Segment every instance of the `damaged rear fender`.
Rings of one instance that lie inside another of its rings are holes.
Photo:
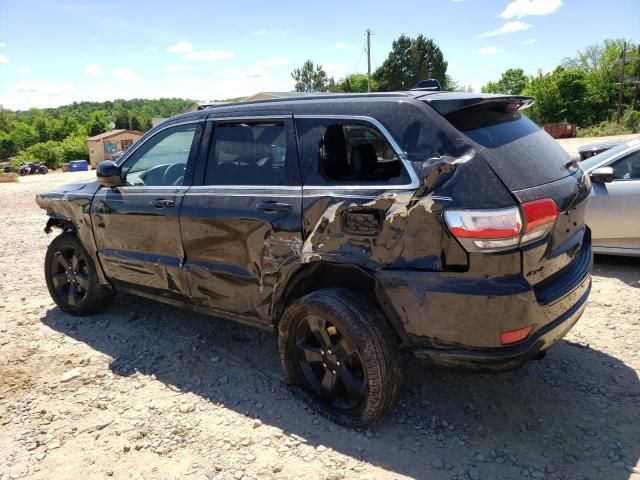
[[[344,288],[355,291],[380,307],[391,327],[396,334],[398,343],[405,344],[408,339],[401,320],[387,296],[385,290],[376,277],[374,272],[360,266],[345,264],[337,264],[324,261],[316,261],[309,263],[303,264],[282,273],[280,280],[274,290],[271,312],[272,326],[277,330],[280,319],[287,307],[298,299],[314,291],[327,288]]]

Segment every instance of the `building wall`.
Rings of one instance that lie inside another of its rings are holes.
[[[114,154],[123,151],[123,141],[130,141],[134,143],[139,139],[141,135],[128,132],[123,132],[108,138],[100,140],[88,140],[88,144],[90,163],[92,168],[96,167],[98,163],[106,159],[111,159],[111,155],[105,152],[105,144],[112,143],[116,144]]]

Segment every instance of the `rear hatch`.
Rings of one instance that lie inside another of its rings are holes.
[[[520,247],[523,255],[523,272],[543,303],[549,303],[566,293],[560,285],[573,275],[581,275],[582,269],[588,271],[591,262],[590,237],[584,222],[585,210],[590,188],[589,180],[563,150],[558,143],[519,110],[531,104],[531,99],[526,97],[481,95],[443,94],[429,95],[427,102],[470,140],[470,144],[477,150],[477,156],[484,160],[520,204],[531,201],[551,198],[556,204],[560,213],[550,233],[540,240]]]

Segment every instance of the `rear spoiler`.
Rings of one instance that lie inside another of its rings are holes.
[[[462,109],[490,104],[504,104],[506,109],[513,110],[523,110],[533,105],[534,101],[533,97],[508,95],[462,93],[440,93],[428,94],[419,98],[434,108],[443,116]]]

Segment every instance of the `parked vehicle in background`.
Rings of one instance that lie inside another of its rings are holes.
[[[406,350],[440,365],[490,370],[507,370],[539,357],[569,331],[583,312],[591,286],[591,234],[583,219],[590,188],[587,177],[552,138],[519,111],[532,103],[528,97],[418,90],[398,93],[333,95],[241,103],[209,108],[175,117],[150,130],[117,161],[103,161],[97,167],[97,181],[76,184],[37,196],[37,202],[50,216],[46,230],[57,227],[64,232],[51,242],[45,260],[45,276],[51,296],[63,311],[82,316],[106,307],[117,290],[127,292],[276,331],[286,381],[307,390],[325,413],[343,425],[362,426],[379,420],[394,403],[400,387],[399,351]]]
[[[617,141],[612,142],[603,142],[588,144],[580,146],[578,150],[580,161],[582,161],[593,156],[601,153],[611,148],[621,144],[623,142]]]
[[[586,221],[592,231],[593,249],[595,253],[618,255],[640,256],[640,137],[617,145],[580,163],[581,167],[590,175],[593,186],[587,210]]]
[[[48,173],[48,169],[44,163],[27,162],[29,163],[22,163],[18,170],[18,174],[21,176],[38,173],[39,174],[44,174]]]

